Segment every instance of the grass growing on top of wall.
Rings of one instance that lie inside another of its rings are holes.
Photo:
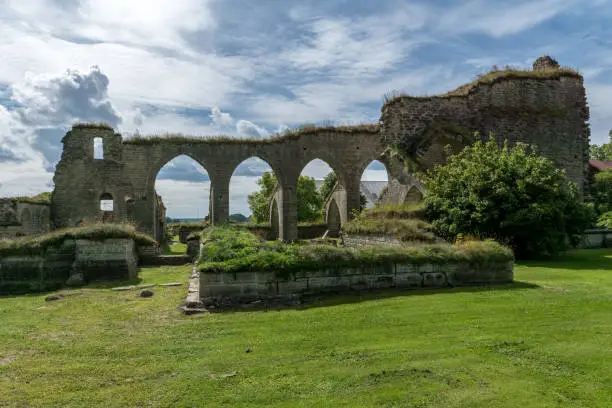
[[[415,241],[422,242],[436,242],[436,237],[430,224],[424,220],[416,219],[380,218],[374,218],[360,217],[349,222],[342,227],[342,231],[348,234],[363,235],[388,235],[405,242]]]
[[[36,204],[51,205],[51,198],[52,192],[44,192],[32,197],[18,196],[20,197],[11,197],[12,201],[25,203],[30,204]]]
[[[328,245],[303,245],[289,244],[278,241],[268,242],[263,241],[248,231],[230,226],[208,228],[201,234],[203,244],[198,262],[199,270],[204,273],[233,273],[243,271],[273,271],[279,276],[287,276],[293,272],[320,269],[324,268],[370,266],[393,263],[434,264],[445,264],[455,262],[464,262],[476,264],[510,261],[514,259],[512,250],[492,241],[469,241],[457,245],[443,244],[433,244],[414,247],[392,247],[388,246],[356,248],[345,248]]]
[[[28,236],[23,238],[12,240],[0,240],[0,256],[21,255],[30,255],[43,254],[47,248],[51,247],[60,246],[67,239],[85,239],[98,241],[107,239],[118,238],[128,238],[132,239],[139,245],[151,245],[156,244],[156,241],[150,237],[137,231],[134,226],[127,224],[104,224],[100,223],[81,227],[70,228],[58,230],[45,234],[37,236]]]
[[[378,204],[364,212],[360,218],[385,219],[389,218],[400,219],[424,219],[424,205],[421,203],[410,204],[406,203],[407,204]]]
[[[563,77],[582,78],[582,76],[576,69],[565,67],[534,70],[517,69],[508,67],[504,69],[493,69],[489,72],[477,75],[476,79],[469,83],[462,85],[456,89],[440,95],[426,96],[412,96],[393,91],[385,96],[385,105],[393,102],[404,97],[408,97],[418,99],[423,99],[440,98],[458,96],[467,96],[470,92],[481,84],[492,84],[500,81],[516,79],[556,79]]]
[[[296,129],[288,129],[283,132],[262,139],[244,138],[240,138],[224,135],[201,137],[190,136],[182,134],[173,134],[171,133],[159,135],[138,136],[123,140],[124,144],[139,145],[182,144],[188,143],[195,144],[266,144],[277,143],[289,140],[296,140],[303,136],[325,132],[339,132],[348,134],[365,132],[368,133],[377,133],[381,130],[378,124],[361,124],[352,126],[316,126],[310,125],[302,126]]]

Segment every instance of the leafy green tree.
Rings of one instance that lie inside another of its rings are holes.
[[[592,214],[587,205],[583,204],[575,185],[567,179],[564,171],[555,168],[551,161],[537,154],[535,150],[521,143],[510,149],[506,141],[501,149],[492,137],[485,143],[479,141],[449,158],[446,166],[438,166],[428,172],[426,178],[427,194],[425,198],[426,215],[440,235],[452,239],[459,234],[475,236],[481,238],[493,238],[512,247],[517,257],[524,257],[555,254],[568,248],[569,244],[577,243],[578,234],[590,226]]]
[[[598,216],[600,216],[605,213],[612,211],[612,169],[607,169],[600,172],[595,175],[595,182],[593,188],[593,198],[595,210]]]
[[[612,129],[609,132],[609,142],[601,145],[594,144],[590,146],[590,158],[594,160],[607,161],[612,161]]]
[[[270,171],[266,171],[256,183],[260,186],[260,190],[248,196],[248,200],[249,206],[252,212],[252,220],[256,223],[262,223],[268,221],[269,217],[269,202],[275,190],[277,181],[275,175]]]
[[[320,212],[323,202],[321,196],[317,190],[315,182],[313,178],[305,176],[299,176],[297,188],[298,222],[303,222],[314,221],[320,218]],[[248,200],[249,206],[253,214],[252,218],[256,223],[260,223],[269,221],[269,204],[276,187],[277,180],[272,172],[266,171],[256,183],[260,186],[260,190],[248,196]]]

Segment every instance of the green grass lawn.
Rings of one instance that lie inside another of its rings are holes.
[[[106,288],[85,288],[66,292],[74,295],[55,302],[44,302],[46,294],[0,298],[0,407],[234,407],[238,406],[361,407],[612,407],[612,250],[577,251],[555,261],[520,263],[516,268],[517,284],[486,288],[382,292],[325,301],[305,308],[183,316],[177,308],[185,298],[187,287],[153,287],[153,298],[136,298],[136,292],[116,292]],[[188,280],[189,266],[142,269],[142,284]]]
[[[179,255],[186,254],[187,249],[187,245],[178,241],[178,236],[174,236],[173,239],[173,243],[168,245],[164,245],[162,249],[163,255]]]

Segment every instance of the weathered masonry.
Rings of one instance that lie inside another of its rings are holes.
[[[538,151],[567,172],[569,178],[582,189],[586,180],[590,132],[588,123],[589,113],[582,77],[574,71],[560,68],[556,61],[544,56],[536,61],[531,71],[501,71],[487,75],[448,94],[429,97],[398,96],[387,101],[382,108],[380,124],[340,127],[307,128],[274,138],[261,140],[222,138],[152,137],[124,139],[110,127],[95,125],[76,125],[63,139],[63,153],[54,177],[55,187],[52,198],[52,218],[55,228],[79,225],[82,221],[103,219],[134,222],[143,231],[159,239],[164,229],[163,205],[154,191],[155,177],[165,164],[179,155],[187,155],[203,166],[211,177],[210,218],[215,223],[227,220],[229,215],[229,181],[236,167],[247,158],[257,157],[267,162],[274,172],[279,184],[270,205],[272,231],[283,240],[295,240],[297,236],[297,181],[303,167],[313,159],[325,160],[338,175],[338,184],[326,205],[327,223],[331,230],[337,230],[359,205],[361,175],[372,160],[379,160],[387,166],[389,184],[383,200],[397,202],[418,201],[424,194],[423,186],[406,167],[409,158],[423,169],[445,161],[444,146],[450,144],[458,149],[473,141],[472,133],[477,130],[483,139],[492,132],[499,141],[506,139],[511,143],[522,142],[537,145]],[[94,157],[94,141],[97,137],[103,143],[103,158]]]
[[[339,181],[329,206],[333,206],[329,214],[339,216],[341,224],[347,220],[351,209],[359,207],[361,174],[374,159],[381,159],[385,148],[382,144],[378,125],[341,128],[316,128],[291,135],[261,141],[245,139],[217,138],[148,138],[125,140],[111,128],[100,126],[77,125],[63,139],[64,149],[54,177],[55,187],[52,198],[55,227],[75,226],[84,221],[103,218],[109,220],[135,222],[143,232],[159,237],[163,227],[158,214],[160,210],[154,187],[156,176],[162,167],[177,156],[187,155],[203,166],[208,172],[211,184],[210,199],[210,217],[215,224],[229,218],[229,185],[231,176],[238,165],[248,158],[257,157],[267,162],[275,173],[279,184],[271,204],[271,224],[282,240],[295,240],[297,236],[297,181],[303,167],[313,159],[321,159],[327,162],[337,174]],[[103,158],[94,158],[94,138],[100,138],[103,145]]]

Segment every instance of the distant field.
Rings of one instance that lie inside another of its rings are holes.
[[[113,292],[109,283],[63,293],[74,295],[55,302],[44,302],[46,294],[0,298],[0,407],[398,407],[611,407],[612,401],[612,249],[578,251],[554,261],[520,263],[516,268],[516,284],[495,287],[372,293],[362,296],[338,298],[299,309],[183,316],[177,308],[185,298],[187,287],[152,288],[156,295],[146,299],[137,298],[134,292]],[[191,267],[143,268],[141,283],[186,282]]]

